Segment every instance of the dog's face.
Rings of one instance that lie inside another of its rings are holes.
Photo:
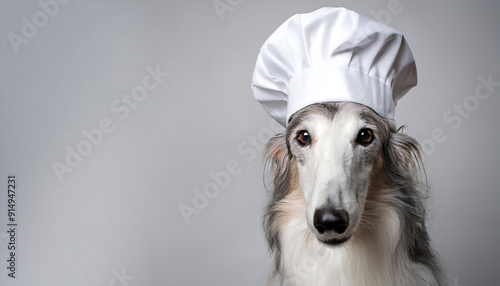
[[[353,235],[360,220],[363,210],[372,172],[378,161],[383,143],[386,139],[388,127],[384,120],[370,109],[359,104],[353,103],[330,103],[312,105],[303,109],[292,116],[286,131],[288,149],[296,163],[298,174],[298,179],[306,204],[306,217],[308,226],[321,242],[330,245],[338,245],[344,243]]]

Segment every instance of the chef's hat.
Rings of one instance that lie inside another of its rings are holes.
[[[394,125],[395,102],[417,83],[416,65],[410,49],[401,33],[372,19],[343,8],[322,8],[311,13],[294,15],[285,22],[269,37],[260,50],[253,75],[252,86],[255,97],[272,117],[285,127],[295,112],[311,104],[324,102],[339,101],[357,102],[369,107]]]

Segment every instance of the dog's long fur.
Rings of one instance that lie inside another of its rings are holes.
[[[270,139],[266,148],[267,169],[273,174],[272,193],[264,218],[264,225],[269,246],[274,256],[274,261],[269,277],[268,285],[304,285],[308,286],[323,285],[362,286],[436,286],[447,285],[431,246],[425,225],[425,209],[423,203],[427,193],[426,185],[420,182],[417,170],[422,170],[419,145],[415,139],[397,130],[370,109],[359,104],[342,102],[315,104],[304,108],[292,116],[285,132]],[[354,115],[375,127],[378,145],[369,178],[369,183],[359,223],[348,241],[338,246],[328,246],[319,241],[306,222],[306,202],[301,186],[297,158],[292,149],[291,145],[296,136],[296,129],[304,120],[308,120],[313,116],[322,116],[332,120],[340,113]]]

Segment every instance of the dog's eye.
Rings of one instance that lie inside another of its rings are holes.
[[[311,138],[308,132],[304,130],[300,131],[299,132],[297,138],[298,142],[303,146],[305,146],[311,143]]]
[[[366,145],[370,144],[373,140],[374,138],[372,134],[372,130],[368,129],[365,128],[360,130],[357,137],[357,141],[359,144]]]

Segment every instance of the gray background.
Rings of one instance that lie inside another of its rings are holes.
[[[500,83],[500,5],[498,1],[441,0],[437,1],[280,1],[220,0],[231,8],[219,16],[212,1],[74,1],[59,5],[59,11],[15,50],[8,37],[10,32],[22,36],[23,16],[30,21],[43,10],[36,1],[0,1],[0,104],[1,162],[0,223],[0,285],[264,285],[270,260],[261,226],[261,218],[268,194],[262,184],[262,145],[276,127],[252,96],[250,82],[257,53],[264,40],[286,19],[296,13],[309,12],[324,6],[343,6],[373,17],[385,16],[381,19],[404,33],[414,53],[419,73],[419,85],[398,103],[397,123],[408,125],[407,132],[427,145],[425,162],[432,191],[429,226],[434,244],[454,285],[500,285],[500,234],[498,220],[500,216],[498,183],[500,162],[498,118],[500,87],[491,87],[491,98],[474,101],[480,76]],[[17,279],[6,277],[6,176],[16,173],[18,182]],[[52,167],[53,162],[65,163],[66,147],[74,148],[85,139],[82,131],[97,128],[103,118],[111,119],[114,129],[69,173],[65,173],[59,181]],[[170,74],[123,120],[110,107],[113,102],[142,83],[148,65]],[[230,182],[186,223],[178,209],[181,204],[193,206],[194,190],[212,186],[215,180],[208,174],[225,170],[229,161],[238,165],[239,174],[230,176]],[[442,116],[465,101],[471,109],[461,117],[460,127]],[[433,133],[441,133],[436,143],[429,143]],[[128,280],[118,279],[123,270]]]

